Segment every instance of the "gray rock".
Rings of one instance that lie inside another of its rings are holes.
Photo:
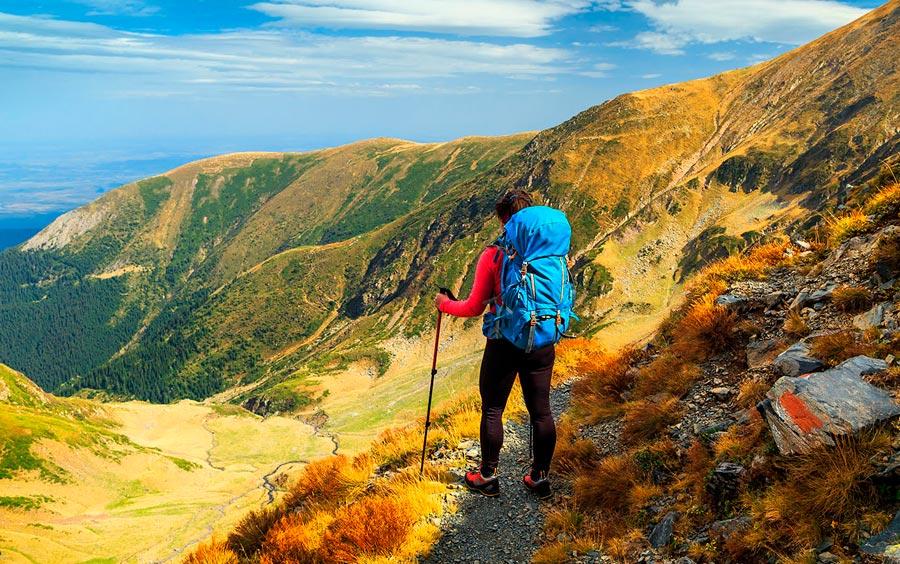
[[[834,369],[843,371],[846,373],[859,377],[878,373],[888,368],[888,363],[884,360],[874,358],[861,355],[849,359],[843,362]]]
[[[678,516],[677,512],[671,511],[664,516],[662,520],[655,525],[649,537],[649,541],[652,547],[657,548],[663,547],[671,541],[674,531],[674,524]]]
[[[716,298],[715,302],[716,304],[732,311],[743,311],[749,308],[750,304],[750,300],[746,297],[733,294],[723,294]]]
[[[886,362],[863,356],[857,356],[832,369],[802,377],[781,377],[767,393],[766,399],[757,406],[767,423],[779,450],[782,454],[806,452],[818,445],[834,446],[834,437],[851,434],[899,415],[900,409],[887,392],[864,381],[860,376],[874,373],[886,368]]]
[[[766,339],[764,340],[754,340],[748,343],[746,350],[746,354],[747,364],[749,368],[759,368],[768,364],[772,361],[776,351],[777,343],[774,339]]]
[[[719,399],[725,399],[729,396],[735,393],[735,389],[728,387],[715,387],[709,391]]]
[[[808,344],[802,341],[794,344],[774,358],[773,364],[783,375],[793,377],[817,371],[825,367],[824,363],[809,354],[810,349]]]
[[[863,553],[882,557],[884,562],[900,563],[900,511],[899,511],[884,531],[867,539],[860,548]]]
[[[809,297],[809,293],[806,291],[800,291],[791,303],[789,307],[790,310],[800,310],[804,308],[807,304]]]
[[[881,325],[884,319],[884,315],[889,303],[878,303],[868,311],[855,316],[853,320],[853,325],[857,328],[864,331],[871,328],[876,328]]]
[[[835,564],[840,562],[840,558],[830,552],[825,551],[817,556],[817,562],[824,564]]]

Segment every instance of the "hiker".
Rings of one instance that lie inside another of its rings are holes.
[[[512,189],[500,197],[495,206],[496,215],[504,227],[504,234],[481,253],[476,266],[475,279],[467,299],[457,301],[440,292],[435,298],[435,305],[441,312],[458,317],[477,317],[490,305],[483,327],[487,340],[480,369],[479,388],[482,404],[480,436],[482,458],[479,470],[467,472],[465,482],[470,489],[491,497],[499,495],[498,465],[503,439],[502,415],[515,379],[518,374],[534,435],[533,458],[531,471],[523,477],[523,485],[543,498],[550,495],[549,469],[556,442],[556,431],[549,398],[556,343],[568,326],[573,295],[566,263],[571,230],[563,212],[544,206],[534,206],[531,195],[524,190]]]

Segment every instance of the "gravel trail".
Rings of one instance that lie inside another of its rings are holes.
[[[499,472],[501,484],[500,497],[490,498],[466,490],[461,478],[453,493],[456,497],[458,508],[456,513],[446,515],[441,522],[442,536],[424,563],[460,563],[529,562],[537,546],[544,520],[542,509],[545,504],[553,504],[553,499],[541,501],[523,487],[521,480],[530,465],[528,424],[509,420],[504,427],[504,444],[501,454]],[[570,385],[566,382],[552,391],[551,403],[554,416],[557,420],[568,404]]]

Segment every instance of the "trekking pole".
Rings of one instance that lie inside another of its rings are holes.
[[[420,476],[423,472],[427,445],[427,437],[430,424],[430,415],[435,377],[437,373],[437,368],[436,366],[439,342],[442,317],[442,312],[438,310],[435,339],[431,372],[426,418],[420,467]],[[440,288],[440,292],[455,300],[452,292],[444,288]]]

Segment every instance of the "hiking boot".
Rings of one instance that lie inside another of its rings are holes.
[[[544,499],[548,498],[552,495],[550,482],[546,473],[540,471],[538,479],[535,479],[531,473],[527,474],[523,477],[523,482],[526,488],[536,494],[540,499]]]
[[[490,497],[494,497],[499,496],[500,492],[499,480],[496,473],[489,477],[484,477],[480,470],[467,472],[464,480],[466,485],[469,490],[480,493],[485,496]]]

